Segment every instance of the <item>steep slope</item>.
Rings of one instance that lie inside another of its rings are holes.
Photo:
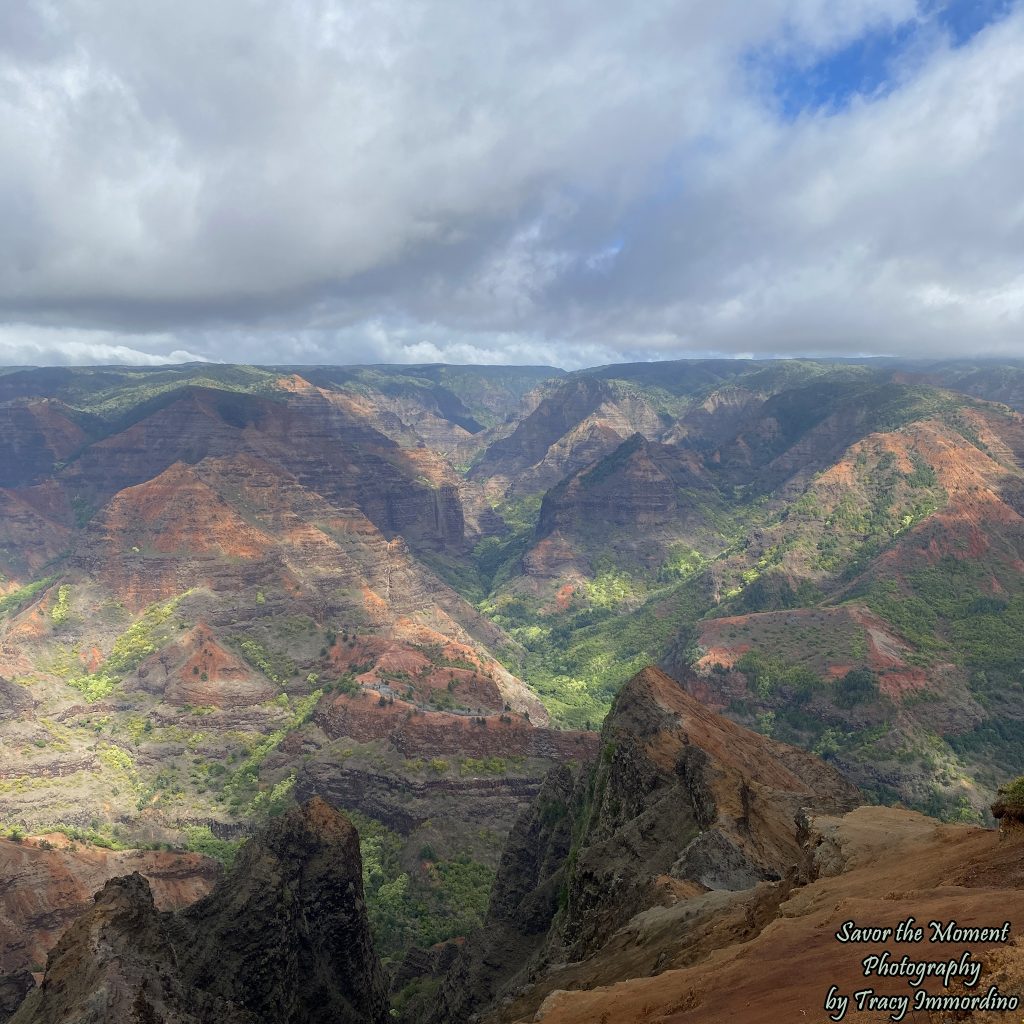
[[[719,500],[714,481],[694,450],[649,441],[637,433],[607,457],[572,475],[545,494],[535,532],[535,545],[525,563],[531,580],[543,576],[545,565],[544,550],[549,547],[565,547],[580,559],[586,576],[595,576],[593,561],[610,556],[617,563],[657,570],[669,560],[673,546],[684,544],[705,554],[718,551],[719,537],[711,530],[696,495],[713,504]],[[559,567],[558,578],[563,579],[565,570]]]
[[[374,402],[388,398],[409,400],[417,414],[428,411],[471,433],[502,423],[517,412],[527,394],[540,385],[564,376],[564,371],[552,366],[502,365],[486,366],[431,364],[400,365],[299,367],[291,368],[319,387],[331,388],[369,396]]]
[[[4,880],[0,901],[0,975],[33,969],[45,962],[46,954],[70,923],[81,914],[98,888],[108,880],[121,874],[138,872],[149,881],[157,907],[163,911],[182,908],[209,892],[221,871],[217,862],[197,854],[139,850],[111,851],[82,840],[74,841],[59,833],[17,840],[0,839],[0,875]]]
[[[1024,365],[1018,360],[985,359],[975,360],[966,359],[946,361],[895,361],[900,370],[910,379],[951,389],[986,400],[1004,403],[1019,411],[1024,411]]]
[[[75,524],[73,500],[51,481],[37,486],[15,489],[0,489],[0,595],[5,595],[10,607],[17,607],[33,596],[32,585],[68,549]]]
[[[542,1021],[546,1024],[582,1024],[601,1020],[635,1024],[653,1019],[688,1024],[714,1019],[747,1024],[781,1024],[820,1017],[831,986],[846,995],[869,988],[877,995],[906,1000],[906,1019],[991,1022],[1012,1019],[1012,1014],[914,1009],[916,998],[984,995],[994,983],[1000,996],[1020,998],[1024,990],[1024,973],[1018,936],[1024,920],[1019,911],[1019,888],[1024,877],[1024,843],[1018,835],[1004,840],[995,831],[939,823],[908,811],[862,807],[842,817],[815,817],[807,824],[806,843],[816,877],[809,885],[793,889],[756,936],[737,935],[731,943],[702,950],[687,963],[662,962],[651,974],[639,970],[632,978],[603,985],[599,978],[593,991],[554,991],[534,1014],[522,1004],[488,1018],[492,1021]],[[893,930],[910,917],[921,923],[954,921],[966,928],[1000,928],[1009,920],[1011,944],[993,942],[932,944],[928,927],[921,942],[881,942],[852,948],[834,939],[847,920]],[[960,960],[966,949],[984,967],[978,984],[970,989],[954,979],[947,990],[934,978],[926,982],[919,997],[905,978],[865,978],[860,960],[887,950],[892,961]],[[844,1020],[865,1024],[902,1012],[896,1003],[859,1012],[852,999]],[[653,914],[622,939],[644,942],[664,923]]]
[[[28,997],[13,1019],[15,1024],[68,1021],[120,1024],[125,1021],[211,1022],[216,1021],[315,1024],[319,1022],[383,1022],[388,1018],[384,978],[371,941],[363,900],[358,837],[349,821],[317,799],[287,813],[248,843],[234,867],[206,898],[175,917],[158,913],[145,879],[137,873],[107,882],[92,907],[67,932],[50,954],[42,986]]]
[[[446,936],[477,912],[459,905],[448,877],[469,876],[474,893],[486,890],[504,833],[549,766],[578,753],[587,740],[549,736],[542,702],[497,660],[512,646],[503,633],[436,576],[421,560],[425,549],[464,550],[459,478],[442,457],[407,440],[398,443],[373,426],[378,410],[351,393],[318,388],[298,376],[261,379],[260,395],[200,387],[163,389],[126,414],[119,406],[103,436],[45,484],[2,492],[12,513],[4,522],[19,569],[0,608],[1,736],[12,759],[0,768],[0,823],[32,833],[59,827],[94,830],[104,841],[227,849],[268,813],[289,804],[306,766],[332,767],[316,784],[389,822],[399,799],[368,805],[361,793],[422,789],[420,821],[451,823],[439,839],[426,824],[387,834],[420,891],[440,902],[430,926]],[[415,714],[417,730],[322,732],[316,707],[335,696],[362,706]],[[422,870],[413,858],[431,842],[440,855],[436,869]],[[416,751],[394,739],[415,733]],[[473,786],[479,795],[471,811],[465,801]],[[64,558],[47,567],[46,550]]]
[[[358,508],[389,537],[400,531],[411,544],[438,545],[462,542],[463,521],[456,476],[429,452],[403,448],[356,415],[348,404],[309,386],[297,386],[263,397],[192,387],[164,395],[130,426],[86,448],[59,478],[94,508],[102,506],[114,493],[147,480],[177,462],[193,465],[206,457],[223,458],[244,453],[272,463],[340,508]]]
[[[1024,840],[1018,827],[1004,832],[946,824],[903,810],[854,806],[858,794],[826,765],[805,753],[745,731],[698,704],[662,674],[650,669],[627,684],[602,733],[607,753],[588,778],[562,768],[553,774],[509,837],[486,923],[442,972],[408,984],[398,1001],[405,1021],[563,1022],[732,1021],[777,1023],[819,1018],[831,985],[845,995],[869,987],[888,997],[984,995],[991,983],[1010,998],[1024,993],[1024,965],[1015,936],[1024,923],[1018,892],[1024,877]],[[892,959],[960,961],[966,946],[983,967],[980,984],[970,987],[929,978],[918,996],[905,977],[865,978],[861,958],[885,950]],[[922,924],[922,941],[841,944],[835,939],[846,923],[891,929],[911,917]],[[1004,939],[929,941],[931,920],[1008,932]],[[852,1004],[844,1020],[879,1020],[881,1011],[859,1013]],[[996,1020],[1000,1017],[934,1014],[931,1020]]]
[[[317,387],[350,395],[371,410],[370,418],[377,429],[398,441],[411,439],[464,464],[492,439],[491,431],[504,429],[504,424],[519,415],[527,394],[565,374],[554,367],[506,366],[451,366],[434,365],[342,367],[297,367],[295,371]]]
[[[496,498],[531,494],[552,486],[563,477],[613,450],[626,438],[637,432],[653,436],[665,428],[666,422],[643,396],[588,377],[580,377],[561,384],[506,436],[491,444],[469,474],[470,480],[486,482],[488,491]]]
[[[738,402],[690,408],[661,443],[636,436],[602,459],[572,474],[545,494],[536,527],[517,557],[510,557],[482,606],[527,651],[519,669],[561,719],[580,724],[597,719],[620,681],[645,661],[661,661],[699,695],[745,723],[835,758],[858,782],[884,801],[899,799],[945,817],[983,814],[999,777],[1020,772],[1019,645],[1014,639],[1024,548],[1021,414],[858,367],[845,367],[767,394],[769,380],[755,400],[746,376]]]
[[[991,406],[914,422],[897,430],[869,435],[814,481],[785,517],[752,537],[750,545],[714,566],[714,586],[721,602],[714,616],[699,625],[696,691],[750,720],[770,714],[777,734],[835,756],[863,785],[890,799],[896,794],[937,814],[984,808],[999,778],[1019,771],[1019,646],[1014,638],[1021,592],[1019,568],[1024,562],[1024,520],[1019,516],[1023,427],[1019,416]],[[691,655],[681,652],[671,661],[679,672]]]
[[[565,976],[565,963],[599,962],[619,930],[639,913],[705,893],[714,906],[729,905],[732,893],[746,892],[762,883],[775,892],[806,875],[797,819],[804,808],[836,812],[856,804],[857,791],[817,759],[749,732],[706,710],[666,675],[650,667],[624,686],[602,731],[602,753],[598,764],[574,777],[564,769],[550,776],[532,808],[519,820],[507,844],[483,931],[471,941],[441,983],[440,999],[428,1007],[409,994],[408,1019],[456,1022],[525,991],[534,1005]]]
[[[50,476],[61,462],[65,460],[88,440],[88,434],[73,412],[58,401],[42,399],[0,403],[0,487],[17,487],[41,483]]]
[[[301,727],[326,688],[341,685],[389,693],[391,685],[432,714],[439,690],[457,710],[527,712],[536,725],[546,721],[542,704],[493,657],[509,643],[497,629],[421,564],[401,537],[389,539],[356,506],[337,505],[269,459],[243,451],[172,464],[154,478],[120,489],[75,537],[75,547],[58,577],[43,580],[22,606],[14,600],[0,628],[0,673],[21,683],[26,706],[6,728],[6,741],[21,754],[17,787],[0,794],[0,817],[23,828],[117,820],[149,819],[139,838],[152,838],[181,819],[236,816],[255,794],[256,778],[245,768],[247,800],[230,786],[241,766],[211,776],[214,762],[247,761],[268,735],[275,747],[287,731]],[[189,791],[188,813],[181,815],[173,795]],[[106,789],[89,794],[95,772],[107,777]],[[206,417],[214,424],[207,441],[226,430],[223,419]],[[104,739],[97,751],[97,719]]]

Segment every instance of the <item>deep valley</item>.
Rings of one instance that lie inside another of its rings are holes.
[[[847,899],[895,922],[943,892],[944,915],[988,920],[1021,887],[1024,847],[1009,812],[999,842],[991,805],[1024,768],[1024,362],[685,360],[591,368],[452,366],[2,368],[0,380],[0,1021],[34,988],[13,1021],[103,1020],[124,1005],[141,1021],[281,1020],[348,1019],[433,1024],[602,1021],[795,1020],[837,965],[825,961],[765,1002],[766,978],[744,973],[742,947],[801,957]],[[263,969],[266,987],[253,995],[210,975],[197,956],[269,959],[255,924],[241,953],[230,944],[241,905],[278,926],[303,962]],[[353,949],[352,990],[337,988],[302,920],[314,904],[336,949]],[[109,996],[108,1016],[86,1017],[85,975]],[[253,871],[286,887],[279,906],[254,883]],[[1000,963],[1015,985],[1024,978],[1016,945]],[[159,995],[147,980],[163,961],[176,965]],[[146,955],[95,959],[104,943]]]

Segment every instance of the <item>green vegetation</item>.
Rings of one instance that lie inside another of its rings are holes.
[[[490,602],[485,609],[527,652],[522,662],[509,662],[508,667],[529,682],[555,720],[575,729],[602,720],[621,684],[637,671],[661,659],[670,644],[685,645],[693,640],[692,624],[705,609],[703,597],[685,581],[655,590],[639,607],[615,615],[608,609],[588,609],[565,618],[543,615],[535,605],[523,598],[503,598]]]
[[[184,829],[186,840],[186,849],[192,852],[203,854],[219,861],[227,868],[231,867],[239,849],[244,841],[240,839],[232,840],[219,839],[213,833],[209,826],[189,826]]]
[[[675,544],[670,547],[666,561],[657,571],[657,583],[671,583],[693,576],[707,564],[707,559],[697,551],[684,544]]]
[[[294,802],[292,796],[296,780],[296,775],[294,771],[290,775],[268,788],[256,793],[249,807],[247,816],[251,819],[263,819],[276,816],[282,813]]]
[[[0,598],[0,615],[13,611],[19,610],[43,590],[50,586],[55,580],[56,576],[48,576],[40,580],[28,583]]]
[[[79,676],[72,676],[66,680],[67,684],[80,692],[88,703],[95,703],[109,696],[120,683],[120,676],[112,675],[102,671],[98,671]]]
[[[763,699],[780,693],[786,698],[799,705],[804,703],[817,690],[822,690],[825,685],[815,672],[803,665],[791,665],[776,657],[770,657],[759,651],[749,651],[736,662],[736,668],[744,674],[751,690]]]
[[[51,611],[51,620],[55,626],[60,626],[64,624],[70,616],[70,599],[71,587],[67,584],[63,584],[58,587],[57,599]]]
[[[85,498],[80,495],[74,495],[71,499],[71,504],[76,526],[80,529],[84,528],[96,511],[94,507],[89,504]]]
[[[582,592],[587,605],[593,609],[614,609],[624,604],[637,601],[642,595],[631,576],[622,571],[618,571],[613,568],[603,568],[592,580],[585,580],[582,585]]]
[[[992,809],[994,814],[1001,818],[1013,820],[1017,822],[1024,821],[1024,776],[1020,776],[1008,783],[999,787],[997,794],[997,799]]]
[[[116,746],[107,746],[98,751],[97,756],[102,763],[112,770],[130,779],[134,780],[136,776],[136,766],[135,759],[128,751]]]
[[[503,537],[487,537],[477,543],[468,562],[462,557],[431,553],[419,553],[427,565],[467,600],[478,604],[484,601],[495,589],[508,582],[515,574],[519,560],[526,552],[534,532],[543,496],[537,494],[499,504],[494,510],[503,518],[509,532]]]
[[[279,685],[283,685],[298,672],[293,661],[284,654],[271,651],[257,639],[248,635],[231,638],[246,660],[270,679]]]
[[[225,782],[220,799],[227,801],[232,809],[239,813],[245,808],[251,814],[267,815],[275,813],[286,805],[294,780],[294,776],[269,790],[258,791],[260,769],[264,760],[270,752],[277,748],[290,732],[300,727],[310,719],[323,691],[317,690],[310,694],[296,700],[292,706],[292,712],[285,725],[258,739],[249,750],[242,763]]]
[[[972,688],[981,693],[998,690],[1018,691],[1024,664],[1024,647],[1020,639],[1024,632],[1024,598],[1017,580],[1005,575],[1005,570],[984,561],[947,555],[934,564],[907,573],[904,586],[892,579],[872,582],[861,591],[869,606],[890,622],[914,646],[927,653],[940,653],[944,659],[957,659],[972,671]],[[1005,576],[1002,586],[1006,597],[990,594],[991,578]]]
[[[859,704],[876,700],[879,695],[878,681],[874,673],[865,668],[850,670],[836,683],[836,703],[839,708],[850,709]]]
[[[153,368],[113,367],[77,367],[56,384],[53,393],[73,409],[90,413],[122,428],[159,406],[173,399],[186,387],[204,387],[239,393],[256,393],[269,390],[279,375],[272,371],[251,367],[227,365],[181,366]]]
[[[147,657],[157,651],[166,638],[160,632],[185,596],[187,592],[167,601],[151,605],[137,622],[128,628],[114,643],[110,654],[95,672],[72,676],[66,679],[67,684],[82,693],[88,703],[94,703],[110,695],[119,684],[123,675],[132,671]]]
[[[979,537],[925,522],[947,502],[920,427],[901,428],[928,415],[984,451],[969,400],[930,388],[899,384],[867,367],[806,362],[731,363],[642,366],[594,370],[616,396],[675,417],[717,391],[741,404],[760,394],[764,414],[744,414],[741,444],[730,446],[731,419],[702,434],[700,424],[713,402],[674,432],[704,464],[680,471],[674,496],[683,512],[676,523],[633,534],[589,511],[563,530],[574,564],[562,577],[524,576],[522,562],[536,536],[544,496],[535,493],[496,506],[508,530],[478,542],[469,559],[457,544],[435,553],[410,531],[410,550],[508,634],[511,644],[452,614],[538,692],[557,724],[587,728],[601,720],[623,680],[652,661],[680,665],[695,652],[696,624],[706,616],[752,615],[752,620],[710,625],[732,651],[749,650],[739,663],[750,688],[731,706],[735,716],[763,732],[839,759],[877,766],[890,783],[903,765],[914,791],[879,783],[871,795],[880,800],[906,799],[949,818],[964,819],[968,765],[982,788],[1019,771],[1024,740],[1024,591],[1015,567],[1017,537],[994,527]],[[333,601],[359,604],[357,588],[302,602],[303,612],[287,616],[288,594],[268,579],[243,590],[233,647],[279,690],[254,713],[269,718],[268,732],[221,733],[230,712],[186,705],[186,724],[165,724],[155,696],[132,692],[130,712],[69,716],[70,728],[45,725],[24,738],[22,753],[94,749],[104,777],[131,789],[138,804],[218,800],[236,818],[272,815],[290,803],[302,752],[286,765],[270,753],[310,716],[321,690],[355,693],[356,665],[334,680],[335,644],[355,648],[351,625],[332,631],[322,620]],[[425,844],[417,866],[399,839],[373,823],[364,837],[372,915],[381,946],[395,954],[413,941],[426,944],[479,923],[490,872],[472,861],[446,860]],[[95,671],[83,674],[78,637],[97,585],[60,583],[50,575],[0,598],[0,615],[16,613],[52,586],[48,619],[37,616],[42,633],[24,646],[33,663],[21,678],[55,715],[76,696],[50,704],[49,667],[92,704],[116,693],[123,679],[165,645],[175,602],[154,605],[120,635]],[[255,425],[258,407],[245,393],[274,396],[278,371],[213,366],[69,371],[53,377],[61,399],[91,415],[80,417],[93,437],[128,425],[186,395],[196,384],[219,389],[201,398],[205,409],[237,428]],[[549,371],[510,371],[452,367],[308,368],[316,386],[417,401],[470,431],[502,421],[525,389],[542,381]],[[886,645],[846,603],[866,604],[914,649],[898,655],[929,671],[933,687],[889,699],[899,688],[868,670]],[[506,774],[518,764],[502,757],[426,757],[405,764],[419,778]],[[582,471],[572,485],[597,508],[639,443],[633,439]],[[440,668],[485,671],[475,662],[445,659],[438,643],[422,676],[381,669],[376,675],[415,702],[423,697],[426,678]],[[458,709],[476,698],[455,671],[429,699],[435,708]],[[190,847],[229,860],[236,846],[197,826],[185,834]],[[225,477],[217,488],[253,524],[265,515]],[[112,598],[96,614],[112,634],[130,620]],[[88,493],[68,496],[80,528],[94,514]],[[405,438],[383,456],[412,478]],[[387,631],[358,612],[333,610],[372,635]],[[1006,460],[1006,503],[1015,504],[1016,471],[994,444],[992,457]],[[203,614],[224,610],[221,591],[196,597]],[[52,784],[25,777],[5,783],[20,791]],[[931,734],[920,722],[948,722],[949,736]],[[355,544],[341,529],[318,527],[340,544]],[[152,746],[178,745],[155,767]],[[599,803],[606,774],[592,778]],[[63,486],[76,475],[57,465]],[[903,430],[886,440],[871,432]],[[968,678],[970,694],[953,690]]]
[[[508,770],[508,762],[502,757],[487,757],[478,759],[470,757],[465,757],[459,763],[459,774],[463,776],[479,775],[483,774],[501,776],[505,775]]]
[[[401,863],[403,839],[377,821],[357,812],[347,811],[359,831],[367,909],[376,947],[385,959],[398,958],[412,945],[426,947],[456,936],[465,935],[482,924],[494,875],[493,869],[464,856],[448,860],[423,860],[414,873],[404,870]],[[433,854],[426,847],[421,853]]]

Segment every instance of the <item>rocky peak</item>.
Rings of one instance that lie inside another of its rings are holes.
[[[96,895],[92,907],[73,924],[50,953],[42,986],[32,992],[12,1019],[12,1024],[61,1024],[74,1021],[88,1024],[121,1021],[143,1024],[160,1021],[170,1024],[189,1024],[207,1020],[197,1000],[189,998],[183,980],[175,974],[166,921],[156,909],[148,881],[136,871],[130,875],[109,880]],[[224,1021],[241,1022],[246,1018],[225,1012]]]
[[[675,904],[693,905],[693,921],[709,921],[721,909],[740,907],[738,928],[754,934],[792,885],[809,881],[814,869],[804,843],[808,814],[840,814],[857,806],[859,793],[834,770],[811,755],[743,729],[700,704],[678,682],[654,667],[634,675],[621,691],[601,733],[601,752],[594,764],[573,774],[565,765],[551,774],[532,806],[520,818],[508,839],[482,934],[471,942],[444,978],[435,1005],[413,1009],[407,1020],[451,1024],[501,1004],[535,1008],[552,978],[569,965],[582,965],[574,982],[589,987],[615,979],[636,967],[619,947],[632,924]],[[686,945],[699,947],[687,925],[668,928],[662,952],[676,957]]]
[[[798,823],[803,808],[832,813],[848,810],[860,802],[857,790],[818,758],[747,730],[716,714],[689,695],[677,681],[652,666],[633,676],[620,693],[602,731],[602,754],[590,782],[589,805],[575,866],[567,881],[565,911],[558,924],[558,944],[574,958],[591,954],[634,914],[653,904],[659,877],[666,876],[709,890],[743,890],[763,881],[805,877]]]
[[[384,981],[371,939],[364,908],[358,833],[349,820],[321,799],[316,797],[273,822],[258,840],[244,846],[232,871],[211,894],[180,915],[178,934],[185,942],[179,954],[181,968],[194,985],[245,1007],[263,1021],[312,1022],[382,1020],[387,1011]]]
[[[363,899],[358,835],[350,821],[317,797],[270,823],[244,847],[231,871],[205,899],[179,914],[159,914],[146,881],[139,873],[109,881],[89,909],[69,930],[50,954],[43,983],[13,1018],[13,1024],[47,1024],[66,1021],[188,1024],[219,1021],[270,1024],[376,1024],[388,1018],[384,976],[371,940]]]

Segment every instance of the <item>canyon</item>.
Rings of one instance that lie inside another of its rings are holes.
[[[77,957],[61,936],[98,934],[129,916],[155,949],[172,948],[188,914],[230,883],[267,829],[310,806],[341,809],[361,841],[344,855],[361,882],[376,1014],[380,986],[407,1021],[632,1019],[740,1015],[739,948],[783,930],[797,952],[825,928],[824,903],[863,897],[885,922],[939,888],[978,920],[1016,885],[1016,832],[999,842],[990,808],[1000,786],[1023,772],[1024,435],[1019,364],[706,360],[602,367],[573,373],[542,367],[239,367],[5,369],[0,374],[0,779],[0,972],[6,1013],[41,976],[46,954]],[[215,1011],[181,1002],[194,979],[186,973],[162,1010],[139,985],[148,967],[102,983],[171,1020]],[[802,1008],[832,967],[827,957],[779,1006]],[[242,1018],[254,1011],[207,979],[198,987]],[[891,908],[869,878],[868,862],[908,899]],[[907,855],[931,866],[921,886],[900,873]],[[62,1019],[78,997],[68,993],[34,1019]],[[955,861],[961,854],[991,886],[971,886]]]

